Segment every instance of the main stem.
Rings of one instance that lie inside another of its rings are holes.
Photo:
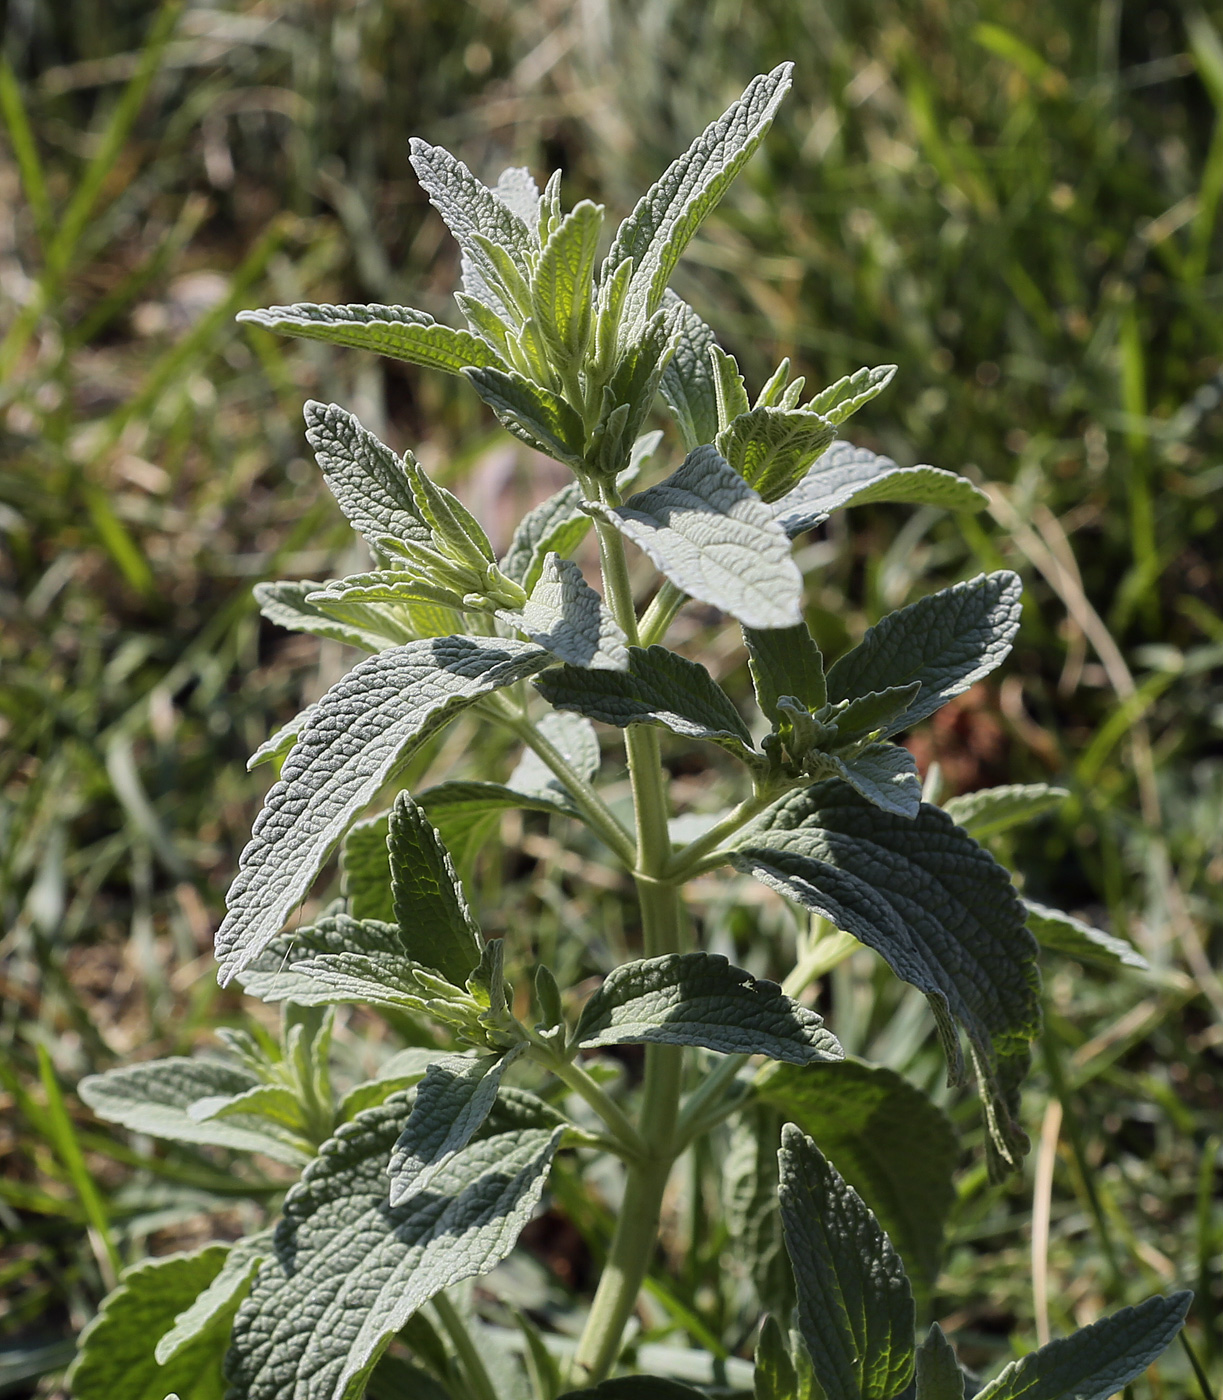
[[[608,1374],[619,1352],[624,1329],[634,1309],[656,1245],[663,1194],[678,1151],[675,1130],[682,1083],[682,1047],[650,1044],[646,1048],[644,1087],[638,1131],[644,1150],[627,1168],[624,1197],[609,1252],[573,1362],[580,1382],[598,1383]],[[684,943],[685,919],[680,889],[663,875],[670,857],[667,790],[656,730],[634,725],[626,730],[626,748],[636,816],[637,848],[634,872],[641,912],[645,957],[681,951]],[[622,542],[615,530],[596,520],[608,603],[631,642],[637,642],[637,623]]]

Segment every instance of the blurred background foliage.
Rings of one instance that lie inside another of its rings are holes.
[[[807,538],[811,626],[832,655],[884,611],[985,567],[1016,567],[1028,586],[1021,639],[1000,680],[970,692],[909,741],[950,793],[1006,781],[1057,780],[1071,800],[1005,848],[1032,894],[1131,937],[1153,970],[1108,975],[1062,961],[1046,968],[1047,1026],[1025,1106],[1036,1148],[1026,1178],[997,1189],[966,1169],[935,1312],[979,1365],[1159,1288],[1197,1289],[1190,1336],[1216,1394],[1222,1381],[1223,1108],[1223,522],[1223,15],[1166,0],[498,0],[7,1],[0,80],[0,1014],[0,1394],[51,1393],[78,1330],[123,1262],[241,1229],[276,1184],[198,1152],[136,1142],[94,1122],[68,1091],[79,1076],[128,1056],[190,1052],[215,1024],[255,1014],[213,980],[209,945],[224,891],[267,779],[243,767],[254,746],[352,662],[341,649],[262,625],[249,592],[257,579],[343,573],[354,543],[305,454],[299,407],[309,395],[339,400],[462,492],[502,545],[520,510],[562,483],[557,471],[502,435],[460,382],[234,327],[237,308],[298,300],[400,301],[446,317],[457,260],[406,165],[410,133],[447,145],[489,180],[511,162],[566,173],[568,202],[590,194],[619,214],[753,74],[793,57],[797,85],[764,149],[690,251],[677,283],[759,384],[782,353],[820,384],[864,363],[899,362],[896,386],[854,421],[854,438],[897,458],[966,470],[989,488],[992,510],[974,521],[879,506]],[[514,931],[516,961],[557,954],[575,981],[633,942],[632,910],[579,836],[514,818],[472,877],[487,928]],[[941,1089],[925,1011],[859,953],[820,993],[846,1047],[893,1065],[948,1103],[980,1160],[976,1108]],[[740,1341],[720,1277],[727,1242],[708,1226],[709,1163],[697,1163],[676,1192],[667,1245],[690,1258],[646,1332],[678,1342]],[[529,1237],[539,1276],[514,1276],[544,1313],[588,1280],[606,1209],[574,1186]],[[772,898],[715,883],[694,892],[707,940],[760,970],[778,970],[788,918]],[[680,622],[720,679],[747,689],[736,640],[690,609]],[[724,778],[714,757],[676,752],[677,791],[688,806],[716,805]],[[436,762],[510,762],[494,738],[458,729]],[[341,1039],[356,1064],[388,1031],[358,1019]],[[1189,1361],[1170,1353],[1157,1393],[1189,1394]]]

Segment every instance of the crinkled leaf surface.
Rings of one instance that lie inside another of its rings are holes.
[[[298,1167],[308,1158],[303,1152],[254,1119],[238,1123],[231,1119],[196,1119],[188,1110],[199,1101],[237,1096],[259,1086],[257,1076],[237,1064],[204,1055],[198,1058],[178,1057],[135,1064],[84,1078],[77,1087],[80,1097],[99,1117],[151,1136],[186,1142],[207,1144],[263,1154]]]
[[[785,1126],[782,1137],[780,1202],[786,1242],[795,1274],[798,1296],[798,1322],[817,1378],[829,1400],[890,1400],[907,1384],[914,1371],[915,1309],[911,1290],[899,1256],[868,1208],[808,1137],[792,1125]]]
[[[223,1309],[164,1366],[153,1355],[158,1339],[171,1328],[175,1320],[222,1270],[227,1252],[224,1246],[214,1245],[194,1253],[149,1259],[127,1270],[79,1339],[78,1355],[69,1376],[72,1395],[80,1400],[163,1400],[173,1390],[184,1400],[221,1400],[224,1390],[221,1370],[233,1309]]]
[[[1015,1117],[1019,1078],[1029,1059],[1029,1041],[1039,1028],[1040,1013],[1035,941],[1024,926],[1025,912],[1005,870],[937,808],[924,803],[912,821],[873,807],[845,784],[829,780],[781,800],[741,833],[732,863],[877,950],[898,976],[925,992],[935,1015],[953,1079],[962,1077],[962,1061],[955,1021],[962,1025],[970,1039],[994,1146],[1013,1165],[1028,1145]]]
[[[603,219],[603,207],[582,199],[551,232],[539,258],[531,284],[533,313],[542,333],[562,362],[576,363],[585,351],[591,323],[594,266]]]
[[[465,366],[499,365],[500,359],[488,344],[467,332],[435,322],[428,314],[407,307],[374,305],[322,305],[305,303],[239,312],[237,320],[280,333],[373,352],[457,375]]]
[[[919,680],[858,694],[835,712],[838,742],[851,743],[881,733],[885,733],[908,713],[921,688]]]
[[[157,1341],[154,1357],[160,1366],[165,1366],[193,1342],[207,1334],[211,1329],[221,1327],[227,1344],[229,1327],[261,1261],[272,1251],[272,1232],[268,1230],[240,1239],[231,1247],[226,1247],[223,1266],[211,1281],[174,1320],[173,1326]],[[220,1380],[219,1364],[216,1369],[216,1380]]]
[[[467,376],[479,395],[494,411],[505,428],[530,446],[574,468],[582,468],[585,442],[585,431],[580,417],[564,399],[533,383],[513,370],[485,368],[468,371]]]
[[[822,655],[804,622],[794,627],[763,630],[744,628],[743,633],[749,656],[749,665],[758,702],[763,713],[772,721],[779,719],[778,698],[787,695],[793,697],[810,711],[822,709],[827,699]]]
[[[318,957],[347,953],[360,953],[408,964],[408,954],[396,925],[369,917],[358,920],[343,913],[320,918],[314,925],[279,935],[241,969],[237,977],[247,994],[269,1001],[292,1001],[300,1005],[327,1004],[337,1000],[319,980],[309,975],[304,968]]]
[[[959,1144],[947,1115],[900,1075],[886,1068],[847,1058],[843,1062],[809,1069],[779,1064],[764,1067],[754,1082],[758,1096],[811,1137],[878,1218],[924,1292],[932,1288],[940,1266],[945,1224],[956,1194],[951,1180],[959,1157]]]
[[[995,669],[1007,656],[1020,623],[1022,584],[1016,573],[1001,571],[954,585],[887,616],[867,632],[861,644],[839,659],[828,672],[828,697],[835,702],[918,682],[921,687],[914,701],[886,726],[885,734],[896,733],[920,721]]]
[[[681,313],[679,337],[674,352],[663,373],[660,386],[662,394],[675,417],[686,452],[690,452],[699,446],[713,443],[719,428],[717,401],[713,370],[709,352],[716,342],[713,332],[695,311],[668,289],[663,304],[677,306]]]
[[[779,1316],[788,1316],[794,1305],[794,1277],[786,1255],[778,1206],[779,1167],[778,1154],[782,1117],[771,1105],[752,1097],[733,1118],[729,1148],[722,1164],[721,1182],[724,1217],[734,1259],[752,1281],[761,1306]]]
[[[1107,967],[1128,966],[1143,970],[1150,969],[1147,959],[1127,941],[1089,924],[1065,912],[1025,899],[1027,925],[1042,947],[1075,959]]]
[[[442,837],[459,871],[466,872],[498,824],[502,814],[509,809],[572,813],[570,806],[558,788],[550,794],[524,792],[506,785],[469,781],[456,781],[442,784],[419,794],[419,800]]]
[[[1056,808],[1070,796],[1068,790],[1043,783],[1015,784],[985,789],[953,797],[942,805],[947,814],[977,840],[983,840],[1031,820]]]
[[[630,647],[627,671],[595,671],[567,665],[555,668],[535,682],[542,696],[557,708],[620,727],[638,723],[658,724],[686,738],[707,739],[745,758],[753,757],[750,731],[728,697],[703,667],[659,645],[646,648]]]
[[[662,1043],[699,1046],[726,1053],[763,1054],[771,1058],[801,1064],[841,1058],[842,1050],[818,1015],[787,997],[775,982],[755,978],[720,955],[696,952],[636,961],[616,967],[586,1003],[574,1033],[574,1042],[588,1047],[632,1043]]]
[[[484,941],[471,915],[450,856],[424,810],[405,792],[399,793],[389,815],[387,843],[391,873],[393,908],[402,943],[411,960],[434,970],[460,988],[480,959]]]
[[[367,659],[329,690],[318,703],[285,762],[279,781],[270,791],[241,858],[239,873],[228,894],[228,913],[215,938],[222,979],[226,981],[273,939],[353,820],[395,770],[426,738],[481,696],[537,672],[552,659],[544,648],[516,641],[457,636],[416,641]]]
[[[815,527],[836,509],[882,501],[936,505],[955,510],[979,510],[987,503],[985,495],[962,476],[931,466],[899,467],[893,460],[838,439],[816,461],[805,476],[794,488],[771,505],[774,516],[790,538]]]
[[[395,453],[361,425],[356,416],[336,404],[325,404],[311,400],[305,404],[306,436],[328,486],[352,527],[376,548],[383,537],[407,540],[427,546],[432,542],[429,529],[420,516],[403,463]]]
[[[500,565],[503,572],[530,593],[539,577],[547,554],[553,552],[565,556],[571,554],[591,527],[591,517],[579,508],[583,497],[580,483],[573,482],[543,502],[523,517],[516,529],[509,548]]]
[[[909,819],[917,817],[921,804],[921,782],[913,754],[898,745],[887,743],[871,743],[850,758],[833,757],[839,776],[869,802],[887,812]]]
[[[470,1144],[437,1175],[432,1186],[397,1209],[387,1205],[386,1163],[409,1115],[406,1100],[394,1098],[343,1126],[286,1197],[284,1219],[276,1234],[276,1258],[265,1263],[237,1317],[225,1371],[235,1394],[246,1400],[353,1400],[391,1339],[421,1305],[447,1286],[488,1271],[507,1255],[536,1206],[563,1128],[533,1126],[497,1133]]]
[[[600,507],[600,513],[633,541],[676,586],[693,598],[719,608],[747,626],[764,629],[795,626],[801,621],[802,578],[791,556],[788,538],[773,520],[769,509],[711,445],[691,451],[679,469],[663,482],[629,498],[622,506],[612,509]]]
[[[633,258],[634,270],[626,298],[623,336],[630,342],[659,305],[673,270],[689,241],[763,139],[790,84],[791,63],[781,64],[769,74],[757,76],[736,102],[701,134],[684,154],[676,159],[643,197],[619,229],[603,267],[607,276],[627,257]]]
[[[351,1120],[366,1109],[380,1105],[394,1094],[416,1086],[423,1078],[430,1064],[444,1053],[436,1049],[412,1046],[395,1053],[378,1068],[376,1077],[356,1085],[345,1094],[338,1105],[336,1119],[337,1123]]]
[[[394,914],[387,843],[389,813],[384,812],[378,816],[355,824],[345,837],[341,857],[342,886],[347,905],[347,912],[354,920],[374,920],[384,923],[394,922]]]
[[[627,638],[598,595],[586,582],[578,565],[553,553],[548,555],[529,599],[521,611],[501,610],[497,616],[564,661],[577,666],[606,670],[625,670],[628,665]]]
[[[807,410],[823,415],[834,425],[838,426],[887,387],[896,373],[895,364],[860,369],[844,377],[811,398],[806,406]]]
[[[835,437],[835,426],[829,419],[809,410],[760,406],[736,418],[715,439],[719,452],[767,504],[776,501],[794,488]]]
[[[438,1174],[479,1130],[493,1107],[504,1073],[525,1048],[522,1044],[507,1054],[469,1056],[453,1055],[432,1062],[415,1095],[412,1111],[394,1147],[389,1164],[391,1206],[398,1206],[429,1186]]]
[[[525,167],[509,167],[502,171],[496,184],[492,189],[493,195],[522,220],[529,230],[537,233],[540,214],[540,191],[529,169]]]
[[[339,619],[333,616],[315,599],[327,587],[324,583],[308,581],[262,583],[255,585],[254,594],[263,617],[288,630],[301,631],[342,642],[370,653],[378,652],[414,639],[416,635],[411,628],[397,624],[396,620],[366,607],[361,620]]]
[[[1139,1305],[1125,1308],[1065,1338],[1057,1339],[1012,1363],[977,1393],[977,1400],[1108,1400],[1144,1371],[1163,1352],[1180,1331],[1194,1294],[1186,1290],[1167,1297],[1152,1297]]]

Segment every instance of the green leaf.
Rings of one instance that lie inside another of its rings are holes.
[[[720,955],[696,952],[630,962],[613,969],[584,1007],[573,1036],[575,1045],[598,1046],[637,1043],[657,1043],[698,1046],[728,1054],[761,1054],[800,1065],[842,1058],[842,1050],[819,1016],[784,995],[777,983],[755,978]]]
[[[389,813],[384,812],[378,816],[355,824],[345,837],[341,855],[342,888],[347,904],[347,913],[354,920],[372,920],[389,924],[395,919],[393,903],[387,842]]]
[[[977,840],[984,840],[1031,820],[1057,807],[1070,796],[1068,790],[1043,783],[1015,784],[980,790],[952,798],[942,805],[953,820]]]
[[[618,508],[601,507],[599,513],[639,547],[671,581],[687,595],[725,611],[746,626],[763,629],[795,626],[801,621],[802,577],[790,554],[789,541],[771,518],[769,509],[712,446],[703,446],[690,453],[677,471],[660,484],[634,495]]]
[[[1016,573],[1001,571],[954,585],[887,616],[869,630],[860,645],[839,659],[828,672],[828,698],[836,702],[920,681],[921,688],[912,704],[886,726],[885,734],[896,733],[920,721],[994,670],[1007,656],[1020,623],[1022,584]]]
[[[515,531],[509,548],[500,565],[502,572],[519,584],[529,593],[540,576],[546,556],[553,551],[563,557],[570,555],[588,532],[592,523],[589,515],[580,509],[583,493],[579,482],[572,482],[525,515]]]
[[[276,1259],[265,1263],[237,1317],[226,1372],[231,1388],[246,1400],[303,1400],[324,1395],[339,1400],[355,1400],[386,1347],[417,1309],[445,1287],[488,1271],[507,1255],[537,1205],[563,1128],[533,1126],[495,1133],[469,1145],[436,1175],[431,1188],[396,1209],[387,1207],[386,1163],[409,1115],[406,1101],[394,1098],[340,1128],[285,1199],[285,1218],[276,1236]]]
[[[724,1219],[735,1262],[745,1269],[755,1288],[761,1306],[781,1316],[788,1316],[794,1305],[794,1280],[785,1251],[778,1205],[779,1170],[778,1164],[781,1118],[772,1107],[752,1098],[733,1120],[729,1148],[723,1161],[721,1173]]]
[[[764,1320],[755,1353],[754,1400],[798,1400],[798,1379],[790,1353],[787,1339],[775,1317],[768,1315]]]
[[[817,1378],[829,1400],[892,1400],[913,1375],[915,1312],[912,1294],[899,1257],[869,1209],[806,1135],[790,1124],[782,1132],[780,1203],[787,1247],[793,1265],[798,1295],[798,1323]]]
[[[903,1077],[889,1069],[848,1058],[840,1063],[811,1069],[778,1064],[764,1067],[754,1081],[758,1097],[810,1135],[878,1218],[925,1293],[933,1288],[941,1262],[944,1228],[956,1195],[952,1179],[959,1156],[959,1143],[946,1114]]]
[[[332,618],[345,619],[382,611],[382,605],[391,604],[407,618],[413,616],[422,608],[434,609],[441,617],[458,618],[463,598],[454,588],[432,582],[409,569],[382,569],[330,581],[306,596],[306,602]],[[440,565],[447,563],[431,549],[429,553]]]
[[[538,241],[523,219],[475,177],[465,165],[442,148],[414,137],[410,141],[410,160],[423,188],[460,246],[464,261],[463,272],[466,291],[502,316],[513,312],[512,299],[506,294],[501,274],[487,244],[500,248],[522,279],[529,283]]]
[[[486,368],[471,370],[466,376],[485,403],[491,407],[504,427],[530,446],[579,471],[584,465],[585,431],[581,418],[564,399],[512,370]]]
[[[108,1295],[99,1312],[80,1335],[77,1358],[69,1374],[70,1393],[79,1400],[163,1400],[172,1390],[185,1400],[221,1400],[224,1390],[221,1369],[233,1310],[223,1310],[166,1365],[159,1364],[153,1352],[158,1340],[222,1270],[227,1252],[223,1246],[213,1245],[197,1252],[147,1260],[125,1271],[118,1287]]]
[[[579,715],[562,711],[553,711],[544,715],[536,726],[539,732],[561,755],[575,772],[586,781],[591,781],[598,772],[601,762],[601,750],[597,734],[589,720]],[[561,781],[534,751],[527,748],[508,780],[507,786],[518,793],[542,797],[568,808],[572,808],[572,798]]]
[[[1025,912],[1005,870],[940,810],[925,803],[912,821],[878,810],[844,784],[832,780],[784,798],[741,832],[732,863],[875,949],[899,977],[924,991],[934,1012],[953,1081],[963,1078],[963,1061],[955,1022],[966,1030],[980,1083],[993,1147],[1004,1161],[1016,1165],[1028,1142],[1015,1119],[1019,1080],[1029,1060],[1029,1042],[1040,1026],[1040,1003],[1035,941],[1024,927]]]
[[[838,743],[850,744],[870,736],[891,732],[898,719],[907,715],[921,689],[921,681],[911,681],[885,688],[857,693],[852,700],[838,702],[845,705],[834,714]]]
[[[725,431],[735,419],[749,412],[751,407],[746,390],[745,382],[734,358],[714,342],[709,349],[709,357],[713,373],[715,398],[720,429]]]
[[[458,375],[465,366],[500,365],[500,358],[487,343],[466,332],[441,324],[425,313],[405,307],[373,305],[322,305],[304,303],[239,312],[236,320],[272,331],[366,351]]]
[[[381,1105],[392,1095],[416,1086],[423,1078],[430,1064],[440,1057],[441,1052],[434,1048],[412,1046],[395,1053],[379,1067],[375,1078],[354,1086],[341,1099],[336,1111],[336,1123],[350,1121],[365,1109]]]
[[[1007,1366],[1001,1373],[977,1392],[977,1400],[1108,1400],[1146,1370],[1180,1332],[1194,1294],[1186,1290],[1167,1297],[1153,1297],[1134,1307],[1127,1307],[1067,1337],[1053,1341]]]
[[[805,406],[807,410],[824,416],[833,426],[838,426],[887,387],[896,373],[897,365],[885,365],[872,368],[862,368],[844,377],[811,398]]]
[[[271,1002],[290,1001],[300,1005],[326,1005],[341,1000],[327,985],[308,971],[319,959],[346,954],[360,954],[408,969],[412,966],[396,924],[367,918],[359,921],[342,913],[320,918],[315,924],[278,936],[238,972],[238,980],[248,994]],[[423,995],[417,986],[416,997]]]
[[[622,478],[626,462],[630,464],[636,439],[656,399],[663,374],[679,338],[679,311],[668,306],[652,317],[638,339],[622,353],[609,382],[603,390],[599,421],[594,430],[587,453],[588,466],[602,475]]]
[[[929,1332],[916,1351],[916,1381],[915,1400],[964,1400],[965,1378],[953,1348],[936,1322],[931,1324]]]
[[[361,425],[356,416],[336,404],[325,404],[311,400],[305,406],[306,435],[328,487],[353,528],[377,549],[385,536],[428,545],[432,535],[421,517],[401,458]]]
[[[546,557],[541,573],[528,601],[520,611],[498,610],[498,618],[525,633],[530,639],[572,665],[600,670],[626,670],[629,663],[626,636],[599,596],[586,582],[577,563],[553,553]]]
[[[399,793],[389,815],[387,844],[390,864],[394,912],[404,950],[415,963],[434,969],[455,986],[461,986],[479,961],[484,941],[469,911],[450,856],[422,808],[405,792]]]
[[[675,418],[686,453],[699,446],[713,443],[719,428],[717,397],[710,350],[716,343],[713,332],[694,310],[669,290],[664,299],[664,305],[680,309],[679,335],[675,349],[663,373],[660,385],[662,394]]]
[[[757,76],[733,105],[695,140],[686,153],[672,163],[620,227],[603,267],[605,276],[631,256],[635,267],[626,299],[622,343],[631,343],[660,304],[674,269],[687,244],[761,142],[790,84],[791,63],[782,64],[766,75]]]
[[[822,655],[804,622],[794,627],[763,630],[744,628],[743,633],[749,656],[749,666],[758,702],[764,715],[775,723],[781,716],[776,703],[781,696],[792,696],[810,711],[819,710],[825,705],[827,698]]]
[[[659,645],[644,649],[630,646],[628,671],[596,671],[568,665],[553,668],[534,683],[545,699],[558,709],[575,712],[601,722],[620,727],[641,723],[658,724],[684,737],[709,740],[750,761],[754,756],[749,729],[728,697],[701,666]]]
[[[831,760],[837,768],[837,775],[874,806],[906,819],[916,819],[920,808],[922,786],[914,756],[901,746],[887,743],[871,743],[852,757],[833,756]]]
[[[401,625],[393,618],[369,608],[364,609],[365,625],[332,617],[316,600],[326,584],[308,581],[261,583],[254,586],[254,595],[262,615],[272,622],[289,630],[307,632],[375,653],[414,639],[415,634],[410,627]]]
[[[252,754],[246,763],[247,771],[252,771],[256,767],[264,763],[283,758],[291,750],[302,730],[312,717],[314,706],[310,705],[301,711],[291,720],[268,737]]]
[[[485,844],[506,810],[513,809],[572,813],[568,801],[560,796],[559,786],[553,795],[531,794],[506,785],[491,783],[455,781],[439,785],[420,794],[418,800],[428,814],[451,853],[457,868],[462,871],[469,870],[476,856]]]
[[[410,482],[419,514],[429,527],[435,549],[478,571],[495,561],[495,555],[486,534],[480,524],[455,495],[433,481],[409,453],[405,458],[405,470]]]
[[[545,340],[554,353],[556,363],[577,365],[585,352],[590,332],[593,295],[593,273],[604,212],[603,206],[582,199],[550,234],[537,264],[531,286],[532,310]]]
[[[833,421],[807,409],[786,409],[762,406],[737,416],[715,439],[719,452],[767,504],[775,502],[792,490],[836,436]]]
[[[525,1050],[525,1042],[506,1054],[471,1056],[450,1055],[431,1064],[415,1096],[412,1111],[394,1147],[389,1164],[391,1207],[401,1206],[413,1196],[427,1189],[436,1177],[469,1142],[484,1123],[495,1102],[504,1073]]]
[[[1088,924],[1062,911],[1025,899],[1024,904],[1027,914],[1027,925],[1042,947],[1078,960],[1107,967],[1123,965],[1149,971],[1148,960],[1125,940]]]
[[[667,1378],[640,1375],[615,1378],[605,1381],[594,1387],[564,1393],[559,1400],[706,1400],[705,1392]]]
[[[200,1101],[233,1097],[260,1085],[256,1074],[228,1061],[208,1056],[195,1058],[178,1057],[141,1063],[86,1077],[78,1086],[79,1095],[98,1117],[151,1136],[185,1142],[210,1144],[248,1152],[258,1152],[294,1166],[301,1166],[309,1157],[299,1148],[283,1140],[256,1119],[240,1122],[192,1118],[189,1108]]]
[[[222,980],[226,982],[274,938],[352,822],[403,762],[431,735],[483,695],[535,673],[552,660],[545,649],[516,641],[456,636],[416,641],[368,658],[331,688],[315,707],[289,755],[256,823],[228,896],[228,913],[215,938]]]
[[[899,467],[894,461],[839,439],[815,462],[801,482],[772,505],[774,516],[791,539],[823,522],[834,510],[876,502],[895,502],[941,506],[953,510],[979,511],[988,501],[983,492],[958,475],[932,466]]]
[[[239,1240],[231,1247],[227,1247],[222,1268],[184,1310],[175,1316],[173,1326],[157,1342],[154,1355],[159,1366],[166,1366],[188,1346],[217,1327],[222,1327],[227,1338],[233,1317],[246,1294],[262,1259],[271,1252],[272,1231],[266,1230]]]

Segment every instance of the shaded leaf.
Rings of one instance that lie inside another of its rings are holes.
[[[1068,790],[1043,783],[1014,784],[981,790],[953,797],[942,805],[953,820],[977,840],[984,840],[1031,820],[1059,806],[1070,795]]]
[[[224,1328],[223,1335],[227,1336],[232,1319],[247,1291],[260,1262],[271,1251],[272,1231],[266,1230],[238,1240],[232,1247],[227,1247],[222,1267],[212,1280],[174,1320],[173,1325],[158,1341],[155,1350],[155,1359],[159,1366],[165,1366],[193,1342],[206,1335],[214,1328]],[[219,1366],[215,1378],[220,1379]]]
[[[931,1325],[929,1332],[916,1351],[916,1379],[915,1400],[964,1400],[965,1378],[953,1348],[936,1322]]]
[[[1127,966],[1149,971],[1148,960],[1127,941],[1056,909],[1024,899],[1028,926],[1041,946],[1077,960],[1107,967]]]
[[[505,428],[530,446],[576,469],[584,466],[585,431],[580,417],[564,399],[535,384],[513,370],[486,368],[470,370],[467,376],[480,396],[494,411]]]
[[[289,630],[307,632],[344,643],[372,653],[413,640],[416,634],[409,627],[397,625],[396,620],[365,607],[364,624],[334,618],[314,599],[326,586],[320,582],[308,581],[260,583],[253,590],[261,613],[272,622]]]
[[[913,754],[898,745],[886,743],[871,743],[851,758],[832,757],[841,778],[868,801],[886,812],[908,819],[917,817],[921,804],[921,781]]]
[[[788,1341],[774,1316],[770,1315],[765,1318],[755,1352],[754,1387],[754,1400],[798,1400],[798,1379],[789,1349]]]
[[[719,429],[717,397],[709,351],[716,341],[712,331],[694,310],[669,290],[662,304],[680,309],[679,334],[675,349],[662,375],[660,386],[662,395],[673,413],[686,453],[699,446],[713,443]]]
[[[722,1164],[721,1177],[724,1218],[735,1263],[745,1269],[755,1288],[761,1306],[780,1316],[788,1316],[794,1304],[794,1282],[785,1249],[778,1206],[779,1169],[778,1151],[782,1118],[772,1106],[751,1098],[733,1119],[729,1147]]]
[[[529,599],[521,611],[499,610],[497,616],[564,661],[574,665],[596,669],[625,670],[628,665],[627,637],[599,596],[586,582],[578,565],[553,553],[548,555]]]
[[[389,813],[384,812],[378,816],[355,824],[345,837],[341,857],[342,888],[347,904],[347,911],[353,920],[372,920],[388,924],[395,920],[387,842]]]
[[[607,1380],[594,1387],[564,1393],[559,1400],[705,1400],[705,1393],[683,1383],[666,1378],[650,1376],[627,1376]]]
[[[809,711],[821,710],[827,699],[822,655],[804,622],[794,627],[763,630],[744,628],[743,633],[749,656],[749,666],[758,702],[762,711],[769,720],[775,722],[781,717],[776,703],[781,696],[793,696]]]

